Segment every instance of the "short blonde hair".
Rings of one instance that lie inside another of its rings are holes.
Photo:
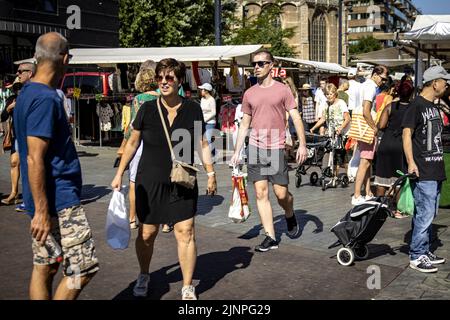
[[[155,78],[156,74],[154,69],[149,68],[147,69],[142,70],[136,75],[135,86],[136,90],[140,92],[145,92],[149,91],[156,90],[158,86],[155,80]]]
[[[325,94],[327,95],[331,93],[334,93],[336,97],[338,95],[337,91],[337,87],[332,83],[330,83],[325,86]]]

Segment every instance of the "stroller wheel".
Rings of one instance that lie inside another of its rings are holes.
[[[322,191],[325,191],[327,187],[327,182],[326,182],[324,177],[322,178],[321,178],[320,182],[322,189]]]
[[[310,184],[312,185],[316,185],[319,179],[319,177],[317,173],[318,172],[312,172],[310,176]]]
[[[340,264],[344,266],[348,266],[352,264],[354,262],[355,256],[352,250],[348,248],[342,248],[338,250],[337,255],[337,259],[339,263]]]
[[[300,174],[298,175],[296,175],[295,180],[295,184],[296,188],[299,188],[301,186],[302,178]]]
[[[344,188],[348,186],[349,184],[349,180],[348,176],[344,174],[341,179],[341,186]]]
[[[364,246],[355,247],[354,250],[355,257],[359,260],[364,260],[368,258],[369,254],[369,250],[367,245],[362,245]]]

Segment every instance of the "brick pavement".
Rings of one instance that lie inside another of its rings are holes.
[[[352,267],[341,267],[335,259],[336,249],[329,250],[327,246],[335,241],[335,236],[328,231],[350,207],[350,198],[353,187],[330,189],[323,192],[320,188],[307,185],[307,176],[299,189],[295,189],[292,171],[290,189],[294,196],[296,214],[302,230],[300,238],[292,239],[285,237],[286,228],[281,207],[273,205],[277,236],[281,241],[279,250],[263,254],[253,252],[253,247],[261,241],[261,228],[258,217],[253,189],[249,188],[250,202],[253,212],[249,220],[241,224],[234,224],[226,217],[230,198],[230,171],[227,165],[217,165],[216,169],[218,178],[218,195],[212,198],[200,195],[197,219],[198,262],[195,277],[201,299],[446,299],[450,299],[450,264],[441,265],[437,274],[425,275],[408,268],[407,244],[409,240],[410,219],[395,220],[389,218],[369,247],[371,252],[368,260],[357,262]],[[79,299],[131,299],[130,288],[133,284],[138,269],[132,241],[128,250],[115,252],[106,245],[104,234],[105,213],[112,192],[108,187],[115,171],[112,167],[116,149],[112,148],[78,147],[83,171],[83,202],[86,206],[102,264],[102,270],[81,295]],[[0,293],[0,299],[26,299],[31,263],[30,239],[27,233],[29,220],[26,216],[13,212],[12,207],[0,206],[0,223],[3,231],[0,236],[4,249],[1,260],[0,282],[4,288]],[[178,299],[181,282],[180,272],[177,264],[176,245],[172,234],[161,234],[158,238],[151,268],[152,288],[149,299]],[[437,254],[448,258],[450,241],[447,227],[450,222],[450,210],[442,210],[434,223],[437,238]],[[368,277],[367,268],[374,265],[380,266],[382,290],[368,290],[366,283]],[[0,192],[7,194],[9,188],[8,157],[0,156]],[[206,178],[204,174],[199,175],[200,190],[204,189]]]

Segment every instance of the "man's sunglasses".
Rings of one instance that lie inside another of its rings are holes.
[[[272,62],[270,61],[256,61],[251,63],[254,68],[256,67],[257,64],[259,66],[257,67],[263,68],[266,64],[270,64]]]
[[[17,74],[22,74],[24,72],[29,72],[32,70],[24,69],[19,69],[18,71],[17,69]]]
[[[169,84],[173,84],[175,80],[175,77],[170,75],[165,75],[167,76],[162,77],[164,76],[156,76],[155,79],[158,83],[162,83],[164,80],[165,78],[165,81]]]
[[[389,78],[385,77],[380,76],[380,77],[382,81],[383,82],[385,82],[389,80],[387,79]]]

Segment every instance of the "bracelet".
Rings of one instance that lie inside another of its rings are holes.
[[[207,172],[208,177],[215,176],[215,172],[213,171],[209,172]]]

